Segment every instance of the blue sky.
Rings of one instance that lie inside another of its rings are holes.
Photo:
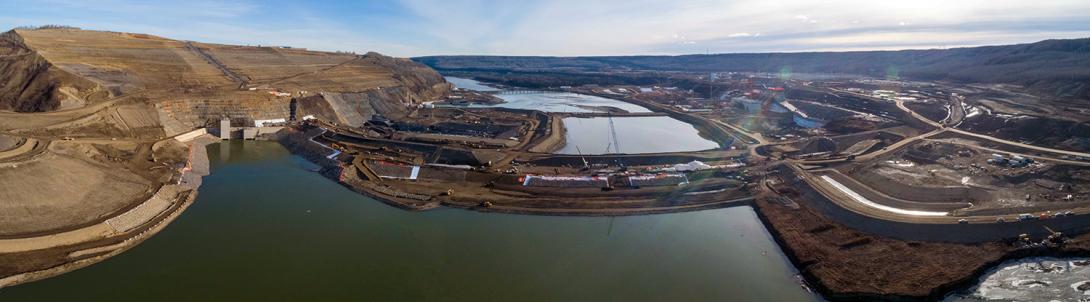
[[[0,0],[0,29],[29,25],[60,24],[103,30],[147,33],[178,39],[249,45],[286,45],[324,50],[375,51],[396,56],[455,54],[525,55],[609,55],[750,52],[775,52],[933,48],[1032,42],[1045,39],[1090,37],[1090,1],[934,0],[868,1],[844,0],[825,1],[713,0],[663,1],[659,0],[600,1],[586,0],[464,1],[393,0],[389,1],[227,1],[33,0]]]

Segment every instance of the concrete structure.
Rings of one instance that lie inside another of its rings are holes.
[[[203,135],[207,134],[206,128],[198,128],[200,129],[193,130],[189,132],[176,136],[175,139],[180,142],[187,142],[196,138]]]
[[[793,119],[794,123],[799,126],[805,128],[819,128],[824,126],[828,121],[823,120],[806,116],[801,114],[794,114]]]
[[[762,113],[764,109],[764,101],[749,98],[741,97],[737,97],[733,99],[734,102],[742,104],[746,111],[752,114]],[[779,102],[772,102],[768,107],[769,113],[775,113],[780,114],[789,112],[788,108],[784,108]]]
[[[232,130],[231,127],[230,120],[226,118],[225,118],[220,121],[219,137],[223,140],[228,140],[231,138],[230,134]]]
[[[263,127],[276,125],[277,126],[281,126],[287,123],[287,119],[281,118],[277,119],[262,119],[254,120],[255,127]]]
[[[256,139],[256,137],[258,133],[258,128],[247,127],[242,129],[242,138],[245,140],[251,140]]]

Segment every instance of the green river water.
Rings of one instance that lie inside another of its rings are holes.
[[[308,170],[314,167],[273,142],[234,142],[209,145],[213,174],[206,178],[195,203],[165,230],[131,250],[103,262],[58,277],[0,290],[0,301],[506,301],[804,301],[816,299],[796,283],[791,266],[749,207],[682,213],[625,217],[558,217],[494,214],[450,209],[416,212],[399,210],[350,191]]]

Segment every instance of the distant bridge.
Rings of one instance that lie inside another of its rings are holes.
[[[644,117],[667,116],[669,115],[667,113],[659,112],[616,112],[612,113],[608,112],[559,112],[552,114],[562,117],[592,118],[599,117]]]
[[[510,95],[533,94],[556,94],[567,93],[564,91],[550,90],[528,89],[504,89],[506,90],[491,91],[487,91],[484,93],[495,95]]]

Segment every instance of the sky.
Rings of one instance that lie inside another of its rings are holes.
[[[91,0],[0,0],[0,29],[51,24],[76,26],[86,29],[146,33],[182,40],[245,45],[281,45],[331,51],[377,52],[400,57],[431,55],[630,55],[918,49],[1026,43],[1049,39],[1090,37],[1090,1],[1086,0],[987,0],[901,0],[897,1],[813,0],[667,0],[591,0],[441,1],[417,0],[359,1],[221,1],[198,0],[174,1]]]

